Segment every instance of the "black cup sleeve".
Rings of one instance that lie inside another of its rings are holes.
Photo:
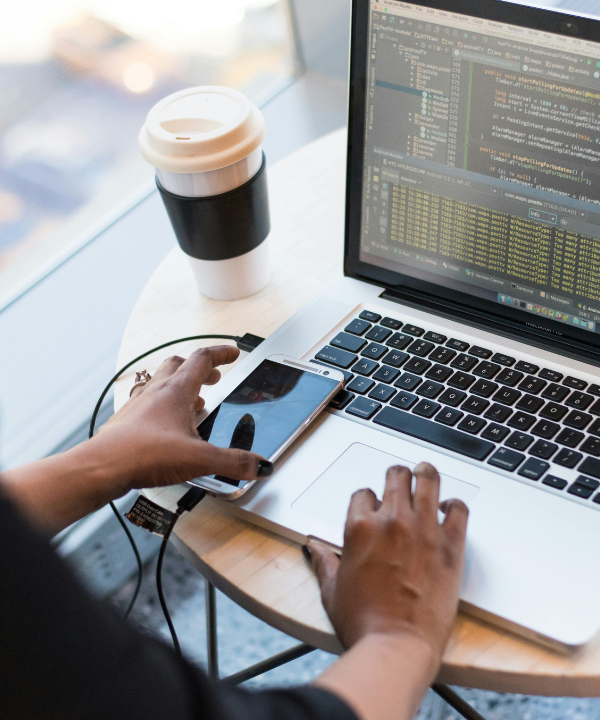
[[[261,166],[258,172],[242,186],[228,192],[208,197],[183,197],[164,190],[157,178],[156,183],[181,249],[188,255],[201,260],[225,260],[240,256],[258,247],[270,232],[270,226],[266,166],[266,159],[263,152]]]

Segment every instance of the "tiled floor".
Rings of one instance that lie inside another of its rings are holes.
[[[294,645],[297,641],[275,630],[249,614],[223,595],[218,593],[218,625],[220,670],[222,676],[236,672],[269,656]],[[163,583],[166,598],[184,652],[191,661],[203,666],[206,661],[205,598],[203,577],[170,547],[166,554],[163,569]],[[488,720],[600,720],[600,699],[548,698],[503,694],[460,688],[455,689]],[[309,682],[336,658],[319,650],[249,682],[252,687],[286,686]],[[171,639],[155,593],[155,560],[146,569],[141,593],[131,619],[147,630],[156,632],[169,643]],[[459,716],[430,692],[419,713],[417,720],[458,720]],[[120,608],[125,607],[133,589],[133,580],[112,598]]]

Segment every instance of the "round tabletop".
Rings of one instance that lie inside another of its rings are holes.
[[[270,240],[274,271],[271,281],[260,293],[243,300],[228,302],[211,301],[200,294],[185,256],[177,247],[166,257],[147,284],[132,313],[124,335],[117,364],[118,368],[149,348],[178,337],[211,333],[241,335],[247,332],[266,337],[326,285],[342,275],[346,135],[342,129],[317,140],[269,168],[269,189],[272,225]],[[173,538],[179,550],[220,590],[263,621],[304,642],[327,651],[338,653],[342,650],[323,609],[316,580],[298,544],[229,515],[226,503],[209,498],[179,520]],[[505,692],[560,696],[600,696],[600,643],[570,657],[557,655],[523,639],[461,614],[457,619],[438,678],[440,682]],[[185,357],[202,342],[183,344],[152,355],[116,382],[115,409],[126,403],[136,370],[147,368],[151,374],[164,358],[175,352]],[[168,505],[170,489],[147,494]]]

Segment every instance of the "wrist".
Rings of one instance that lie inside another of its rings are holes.
[[[392,632],[371,632],[358,641],[355,646],[367,647],[383,654],[390,660],[396,657],[404,658],[408,657],[425,672],[430,673],[433,679],[438,671],[441,661],[440,655],[422,635],[411,629],[405,629]]]

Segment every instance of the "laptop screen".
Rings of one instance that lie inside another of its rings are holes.
[[[470,296],[473,302],[486,301],[572,329],[600,334],[600,44],[567,34],[560,34],[440,9],[406,2],[370,3],[365,82],[364,144],[359,261],[460,293]],[[505,7],[507,20],[528,10],[506,3],[494,3]],[[462,8],[488,5],[481,1]]]

